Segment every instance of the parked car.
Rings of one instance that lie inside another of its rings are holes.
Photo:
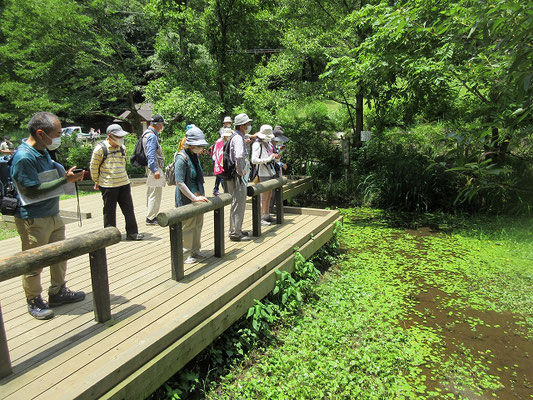
[[[71,126],[63,128],[62,129],[62,135],[71,136],[75,133],[77,140],[82,141],[94,140],[98,139],[102,137],[102,135],[95,134],[91,135],[91,133],[87,132],[83,132],[81,127],[79,126]]]
[[[89,134],[87,133],[83,133],[81,127],[79,126],[68,126],[70,127],[66,127],[62,128],[62,135],[71,136],[74,134],[78,135],[76,136],[79,137],[85,135],[88,137]]]

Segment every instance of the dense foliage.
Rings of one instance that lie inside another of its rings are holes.
[[[134,130],[141,131],[135,103],[149,102],[171,122],[163,132],[168,163],[187,123],[196,123],[214,142],[223,116],[245,111],[253,118],[256,130],[262,124],[282,124],[291,141],[285,157],[292,174],[314,174],[322,201],[349,204],[369,203],[389,208],[421,210],[458,208],[496,212],[529,212],[533,196],[532,148],[533,5],[512,0],[455,1],[423,0],[392,2],[381,0],[268,0],[26,0],[5,0],[0,6],[0,129],[21,138],[20,130],[33,112],[45,109],[57,113],[65,121],[82,123],[99,118],[109,122],[125,109],[132,110]],[[350,151],[349,165],[342,167],[344,159],[334,132],[343,132]],[[372,141],[364,146],[360,140],[360,130],[372,131]],[[409,132],[426,130],[433,134],[406,141]],[[72,160],[85,150],[73,150]]]

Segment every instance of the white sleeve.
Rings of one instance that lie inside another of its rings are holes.
[[[254,164],[265,164],[273,160],[273,156],[268,154],[268,150],[266,151],[262,151],[263,149],[262,143],[258,141],[255,141],[252,146],[252,155],[251,162]],[[263,155],[260,153],[266,154],[267,157],[263,158],[259,158]]]

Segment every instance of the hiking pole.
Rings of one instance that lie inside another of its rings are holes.
[[[82,227],[82,219],[80,205],[79,194],[78,181],[76,181],[75,184],[76,193],[77,203],[77,208],[78,226],[81,227]]]

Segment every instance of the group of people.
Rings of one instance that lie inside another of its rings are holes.
[[[280,160],[281,154],[288,140],[279,125],[274,129],[269,125],[263,125],[256,134],[251,135],[251,119],[244,113],[236,116],[233,123],[235,129],[231,129],[232,121],[230,117],[225,117],[219,133],[219,138],[212,147],[213,171],[216,177],[213,195],[218,196],[221,184],[232,196],[230,215],[229,239],[236,242],[251,240],[250,232],[242,230],[246,203],[246,190],[250,176],[251,165],[256,165],[258,182],[263,182],[280,174],[287,167]],[[176,186],[175,197],[175,206],[177,207],[194,202],[209,202],[205,195],[203,172],[198,157],[208,145],[203,132],[197,126],[189,125],[183,143],[183,149],[176,154],[174,164]],[[192,263],[205,256],[200,252],[201,244],[201,232],[203,224],[203,215],[199,215],[183,222],[182,228],[184,253],[188,255],[184,263]],[[219,176],[223,170],[223,147],[229,141],[229,155],[231,163],[236,168],[233,176],[225,181]],[[269,225],[275,220],[269,213],[270,208],[271,192],[261,193],[262,215],[262,225]]]
[[[246,190],[250,176],[251,165],[255,165],[256,178],[260,183],[280,174],[287,167],[279,160],[287,140],[280,126],[263,125],[257,133],[251,135],[251,119],[245,114],[238,114],[232,122],[230,117],[224,118],[219,138],[213,146],[214,173],[218,176],[212,194],[219,195],[220,184],[232,195],[230,215],[229,239],[237,242],[251,240],[250,233],[242,229],[247,195]],[[123,138],[128,134],[119,124],[112,124],[106,129],[107,138],[96,145],[93,151],[89,168],[95,189],[102,193],[104,227],[116,226],[116,209],[118,204],[125,218],[126,240],[140,241],[145,237],[139,230],[135,215],[130,182],[126,169],[126,153]],[[42,196],[68,182],[75,182],[83,179],[84,171],[79,172],[75,166],[66,171],[57,179],[42,183],[39,178],[40,173],[58,168],[48,151],[57,149],[61,142],[61,123],[57,116],[48,112],[38,112],[28,122],[29,136],[23,140],[12,160],[11,174],[17,185],[17,189],[28,198]],[[195,202],[208,202],[204,187],[204,175],[198,157],[209,145],[202,130],[191,124],[185,135],[182,149],[174,155],[175,187],[175,206],[178,207]],[[65,239],[65,226],[59,214],[59,197],[53,197],[20,206],[15,215],[15,222],[24,250],[40,246]],[[154,115],[149,126],[142,134],[142,146],[146,159],[146,225],[158,225],[156,220],[160,207],[163,188],[166,184],[165,167],[160,135],[167,123],[161,115]],[[50,266],[51,284],[48,293],[48,302],[43,300],[40,276],[42,270],[37,270],[23,276],[23,287],[26,296],[29,314],[38,319],[48,319],[54,317],[53,307],[84,300],[85,292],[73,291],[66,287],[66,261]],[[203,214],[184,221],[182,226],[185,263],[192,263],[205,256],[200,252]],[[235,174],[224,182],[217,174],[222,168],[221,150],[228,140],[230,161],[235,167]],[[269,215],[271,193],[262,193],[261,198],[262,224],[269,225],[275,220]]]

